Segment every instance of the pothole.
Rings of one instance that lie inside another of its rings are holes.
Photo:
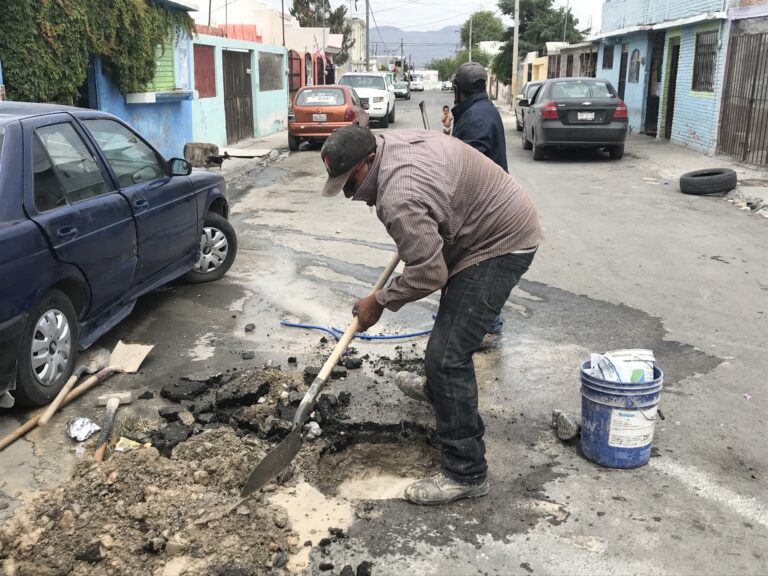
[[[349,500],[380,500],[401,498],[406,486],[437,471],[440,463],[439,452],[425,441],[412,440],[397,442],[388,440],[381,442],[337,443],[321,455],[318,465],[315,483],[319,490],[329,496]]]

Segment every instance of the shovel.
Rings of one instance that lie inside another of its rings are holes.
[[[245,498],[261,488],[286,467],[293,459],[299,451],[302,443],[302,428],[319,393],[326,383],[333,369],[337,364],[339,359],[355,335],[358,325],[358,319],[354,317],[302,400],[294,416],[292,432],[258,463],[249,476],[244,487],[241,492],[241,496]],[[371,294],[381,289],[387,281],[399,262],[399,257],[396,253],[389,262],[372,289]]]
[[[79,379],[85,373],[91,375],[108,365],[110,358],[109,352],[102,348],[98,348],[89,355],[88,361],[76,368],[71,376],[54,400],[48,406],[38,422],[38,426],[45,426],[60,406],[64,399]]]
[[[61,406],[65,406],[80,396],[94,386],[116,372],[133,373],[137,372],[141,364],[154,346],[137,344],[125,344],[120,340],[112,352],[109,361],[109,366],[100,370],[95,374],[91,376],[84,382],[70,391],[61,402]],[[29,431],[36,427],[45,410],[39,410],[26,422],[10,434],[0,440],[0,450],[2,450]]]

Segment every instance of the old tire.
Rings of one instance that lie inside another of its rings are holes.
[[[530,141],[527,138],[524,128],[523,127],[521,135],[522,147],[523,150],[530,150],[532,149],[532,145]]]
[[[537,161],[544,160],[546,152],[544,147],[537,145],[536,141],[535,134],[533,140],[531,144],[532,148],[532,156],[533,160]]]
[[[289,134],[288,138],[288,142],[289,150],[293,152],[299,151],[299,147],[300,143],[299,139]]]
[[[619,160],[623,158],[624,154],[624,145],[617,145],[613,146],[609,146],[608,149],[610,159]]]
[[[694,171],[685,174],[680,177],[679,185],[681,192],[693,195],[703,195],[723,193],[727,192],[735,188],[737,184],[737,175],[734,170],[727,168],[713,168]]]
[[[208,282],[217,280],[224,276],[230,268],[235,258],[237,250],[237,237],[233,227],[225,218],[213,212],[209,212],[205,219],[200,245],[200,256],[193,269],[188,272],[183,276],[183,280],[192,284]]]
[[[74,371],[79,345],[79,331],[78,316],[69,298],[60,290],[50,290],[44,294],[31,310],[19,345],[17,383],[14,395],[18,406],[40,406],[50,403],[56,396]]]
[[[384,129],[389,127],[389,119],[388,115],[384,115],[379,121],[379,127]]]

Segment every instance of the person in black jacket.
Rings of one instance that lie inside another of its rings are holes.
[[[504,128],[499,112],[486,94],[487,72],[479,63],[467,62],[459,66],[452,79],[456,104],[452,111],[454,122],[453,135],[476,149],[488,157],[508,172]]]
[[[487,73],[484,67],[474,62],[467,62],[460,65],[451,79],[453,86],[456,104],[452,111],[454,121],[453,136],[468,144],[482,153],[508,172],[504,127],[499,112],[489,98],[486,91]],[[483,348],[494,344],[500,339],[503,328],[503,320],[500,313],[491,326],[483,342]]]

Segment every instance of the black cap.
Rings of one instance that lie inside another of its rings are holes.
[[[487,73],[484,67],[478,63],[474,62],[465,62],[458,67],[455,74],[451,77],[451,81],[463,92],[468,93],[485,90],[487,79]]]
[[[376,138],[369,129],[355,125],[351,125],[340,129],[331,134],[322,147],[321,156],[329,176],[327,181],[322,191],[323,196],[335,196],[341,191],[355,166],[376,149]]]

